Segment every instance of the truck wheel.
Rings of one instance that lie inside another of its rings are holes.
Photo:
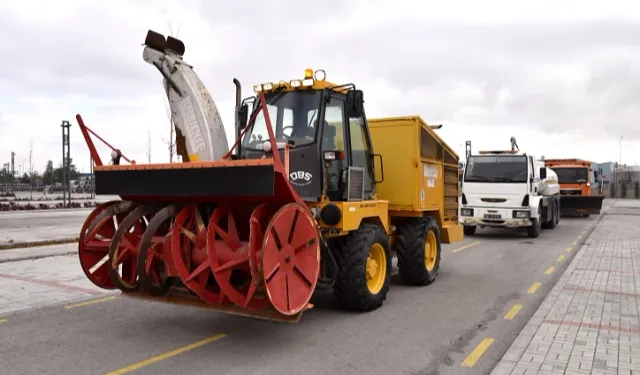
[[[556,203],[553,203],[552,208],[552,216],[551,220],[547,223],[547,228],[550,229],[554,229],[556,226],[559,220],[558,215],[558,209]]]
[[[470,226],[465,226],[467,225],[463,226],[463,231],[464,235],[474,235],[476,231],[477,226],[476,225]]]
[[[541,214],[539,211],[537,219],[532,219],[532,225],[527,228],[527,231],[528,237],[532,238],[536,238],[539,236],[541,229]]]
[[[381,226],[364,222],[359,229],[337,239],[334,253],[338,266],[338,273],[334,289],[334,294],[342,306],[348,310],[369,311],[376,309],[381,306],[389,290],[392,266],[389,237]]]
[[[416,285],[420,286],[432,284],[438,274],[441,256],[441,238],[439,229],[436,222],[431,218],[422,218],[418,219],[410,219],[403,223],[399,229],[397,247],[399,275],[404,283],[411,285]]]

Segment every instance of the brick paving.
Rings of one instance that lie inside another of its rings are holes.
[[[605,212],[600,221],[555,286],[490,375],[550,374],[583,375],[640,374],[640,317],[638,304],[640,296],[640,201],[618,200]]]

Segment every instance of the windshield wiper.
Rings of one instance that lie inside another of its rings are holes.
[[[508,182],[514,182],[514,179],[509,177],[499,176],[495,177],[493,177],[492,176],[491,181]]]
[[[483,176],[472,176],[467,178],[463,181],[468,182],[473,182],[488,181],[488,178]]]

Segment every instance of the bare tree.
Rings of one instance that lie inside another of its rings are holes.
[[[30,200],[33,200],[33,193],[34,177],[34,173],[33,152],[33,139],[30,140],[29,159],[29,171],[30,191]]]
[[[151,162],[152,153],[151,138],[151,132],[149,129],[147,132],[147,141],[145,142],[147,150],[146,149],[146,154],[149,165]]]
[[[169,162],[172,163],[176,148],[176,143],[174,137],[174,125],[171,108],[167,103],[165,103],[166,113],[169,122],[170,128],[170,132],[169,139],[166,141],[162,135],[161,136],[163,143],[167,144],[169,153]]]

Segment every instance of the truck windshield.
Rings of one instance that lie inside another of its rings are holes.
[[[584,167],[564,168],[557,167],[555,168],[550,168],[558,175],[558,182],[561,184],[569,184],[584,183],[588,182],[588,168]]]
[[[526,183],[528,175],[527,160],[526,156],[473,156],[469,158],[465,169],[464,182],[469,182],[492,183],[498,182],[505,183]]]
[[[286,143],[292,140],[296,146],[314,143],[316,135],[317,108],[319,108],[321,92],[314,90],[282,92],[266,96],[267,106],[276,141],[280,143]],[[262,144],[269,139],[264,113],[260,111],[251,129],[247,131],[242,142],[242,147],[250,149],[262,149]]]

